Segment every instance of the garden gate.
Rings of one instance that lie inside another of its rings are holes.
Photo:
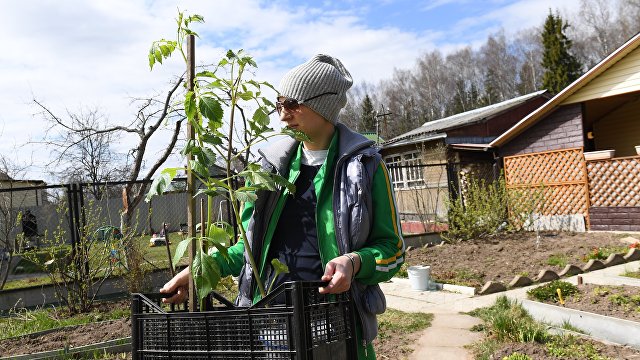
[[[574,148],[504,157],[504,171],[507,190],[518,189],[535,191],[540,189],[543,193],[544,205],[541,215],[562,215],[579,214],[584,216],[587,228],[589,228],[589,195],[587,171],[582,148]]]

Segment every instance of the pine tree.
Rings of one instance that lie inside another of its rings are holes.
[[[361,116],[360,121],[358,127],[358,131],[363,132],[371,131],[375,131],[375,118],[374,107],[372,102],[368,94],[363,98],[361,105]]]
[[[578,60],[571,53],[572,41],[568,39],[564,32],[569,26],[558,14],[554,15],[550,12],[545,21],[542,36],[544,50],[543,55],[542,65],[545,70],[543,77],[543,87],[547,89],[551,94],[556,94],[580,76],[581,68],[582,67]]]

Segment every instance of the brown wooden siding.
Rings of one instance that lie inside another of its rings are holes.
[[[580,104],[574,104],[560,107],[543,119],[502,147],[499,152],[501,156],[510,156],[564,149],[580,147],[584,147],[584,139],[582,121],[582,110]]]

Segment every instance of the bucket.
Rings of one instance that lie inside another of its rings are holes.
[[[422,291],[428,290],[430,281],[430,266],[419,265],[417,266],[410,266],[408,269],[408,275],[412,289]]]

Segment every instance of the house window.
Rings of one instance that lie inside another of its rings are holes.
[[[403,189],[424,186],[423,173],[422,162],[420,154],[418,151],[404,153],[391,155],[384,158],[389,169],[392,183],[395,189]]]

